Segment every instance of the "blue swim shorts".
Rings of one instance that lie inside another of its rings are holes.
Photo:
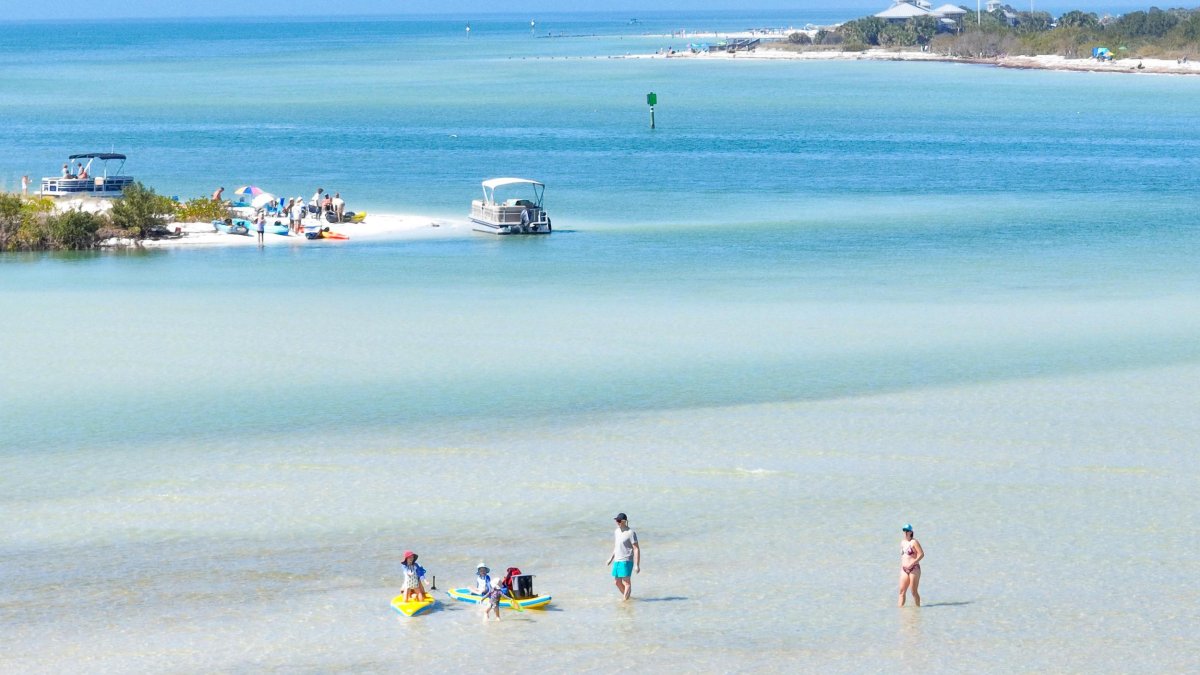
[[[633,566],[632,561],[617,561],[612,564],[612,576],[615,578],[627,578],[631,576]]]

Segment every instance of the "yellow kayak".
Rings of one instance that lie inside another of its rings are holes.
[[[457,588],[446,592],[452,598],[459,601],[474,604],[478,604],[483,597],[474,593],[469,588]],[[538,609],[543,608],[551,602],[551,596],[539,595],[527,598],[521,598],[517,600],[521,609]],[[513,608],[513,600],[507,597],[501,596],[500,603],[501,607]]]
[[[411,617],[416,616],[429,610],[437,604],[437,600],[431,595],[427,595],[425,601],[416,600],[404,602],[404,595],[396,596],[391,602],[392,608],[403,615]]]

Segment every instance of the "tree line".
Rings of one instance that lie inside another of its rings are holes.
[[[870,16],[847,22],[835,28],[818,31],[813,37],[803,33],[793,33],[788,40],[795,45],[828,45],[852,52],[874,47],[905,47],[926,46],[936,53],[968,57],[993,57],[1008,54],[1032,55],[1056,54],[1069,58],[1090,56],[1092,47],[1108,47],[1120,57],[1150,57],[1181,58],[1200,53],[1200,9],[1160,9],[1155,7],[1114,17],[1076,10],[1065,13],[1056,20],[1047,12],[1023,12],[1006,5],[991,12],[976,13],[973,9],[955,19],[953,28],[945,31],[939,20],[931,16],[920,16],[901,22],[893,22]]]

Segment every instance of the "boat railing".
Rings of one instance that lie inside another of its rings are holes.
[[[530,223],[544,223],[546,219],[544,210],[534,206],[491,204],[485,203],[480,200],[474,200],[472,203],[471,218],[499,224],[520,224],[522,220],[522,212],[528,209]]]
[[[51,177],[43,178],[41,184],[41,195],[74,194],[116,193],[122,191],[134,182],[133,176],[98,176],[86,178],[71,178]]]

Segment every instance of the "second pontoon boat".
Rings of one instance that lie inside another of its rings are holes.
[[[475,231],[497,234],[548,234],[552,231],[551,220],[543,208],[544,183],[522,178],[496,178],[482,182],[483,200],[473,200],[470,217]],[[503,194],[497,196],[498,189]]]

